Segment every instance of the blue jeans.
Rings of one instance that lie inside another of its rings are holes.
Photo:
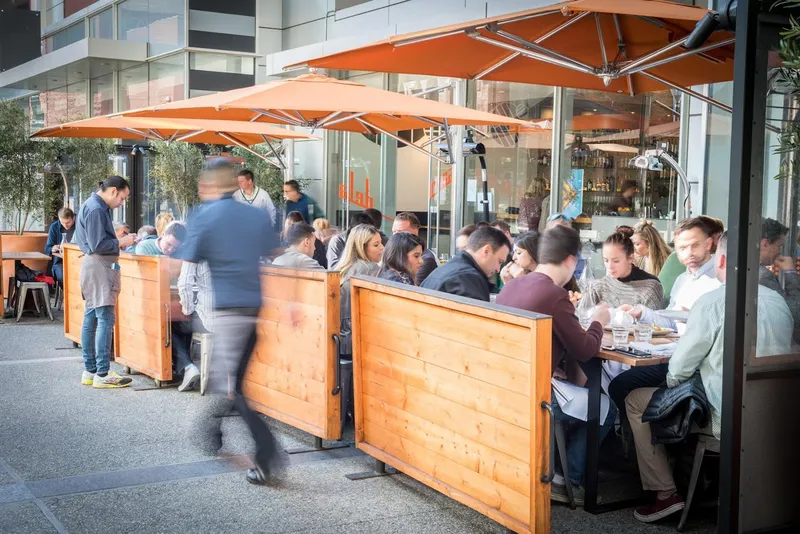
[[[59,262],[59,263],[53,265],[52,268],[52,272],[54,279],[58,282],[63,282],[63,263]]]
[[[104,376],[109,372],[112,337],[115,321],[115,306],[102,306],[95,308],[86,308],[81,336],[82,354],[86,371]]]
[[[566,422],[574,422],[575,429],[567,438],[566,450],[567,454],[567,465],[570,481],[575,485],[582,485],[585,474],[587,450],[587,423],[572,417],[562,412],[554,395],[552,401],[555,420]],[[600,426],[599,433],[600,444],[604,440],[609,431],[613,428],[616,418],[617,410],[613,402],[609,398],[609,410],[605,422]]]

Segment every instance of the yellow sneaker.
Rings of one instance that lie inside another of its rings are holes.
[[[83,371],[81,379],[81,384],[84,385],[89,385],[89,386],[93,385],[95,374],[87,371]]]
[[[122,388],[127,387],[131,384],[132,380],[131,378],[123,377],[112,371],[111,371],[104,378],[95,373],[92,384],[94,388],[103,389]]]

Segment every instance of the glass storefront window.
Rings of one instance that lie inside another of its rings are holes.
[[[63,87],[40,93],[40,101],[44,116],[44,126],[55,126],[65,121],[68,117],[68,105],[67,88]]]
[[[510,224],[513,234],[538,229],[541,218],[547,219],[547,213],[542,217],[542,209],[547,207],[547,197],[550,179],[552,138],[551,120],[553,116],[553,87],[512,83],[477,81],[470,92],[470,107],[543,125],[541,131],[532,131],[517,135],[509,133],[505,128],[487,127],[474,129],[473,140],[485,145],[490,221],[501,219]],[[474,223],[484,219],[483,208],[480,202],[483,198],[480,161],[477,157],[467,157],[467,177],[465,223]]]
[[[85,27],[83,22],[79,22],[46,38],[43,42],[42,51],[44,54],[49,53],[79,41],[85,38]]]
[[[73,120],[87,117],[87,90],[85,81],[81,81],[69,85],[67,88],[67,118]]]
[[[148,64],[139,66],[119,72],[119,107],[120,111],[125,111],[141,107],[146,107],[148,104]]]
[[[183,0],[127,0],[118,5],[118,39],[149,43],[149,55],[158,55],[182,47],[184,43],[185,19],[185,4]]]
[[[185,54],[179,54],[149,63],[150,70],[149,75],[149,105],[153,105],[184,99],[185,73],[184,68]]]
[[[113,112],[113,73],[92,79],[90,83],[90,89],[91,99],[90,108],[91,116],[105,115]]]
[[[221,54],[190,53],[190,69],[193,70],[240,74],[253,75],[255,70],[255,58]]]
[[[113,39],[113,18],[112,9],[108,9],[89,18],[89,36],[93,38]]]

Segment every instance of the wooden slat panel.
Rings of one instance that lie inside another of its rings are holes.
[[[439,454],[433,453],[403,437],[392,433],[369,421],[365,421],[365,442],[387,452],[403,462],[411,465],[451,486],[459,488],[465,493],[520,522],[528,522],[530,515],[530,502],[528,498],[486,478],[458,464]]]
[[[390,295],[367,292],[362,299],[362,315],[385,320],[388,313],[393,323],[412,329],[417,330],[481,349],[506,355],[526,362],[530,362],[530,331],[520,326],[506,324],[499,321],[466,314]]]
[[[365,420],[376,424],[396,435],[406,439],[434,453],[439,454],[493,481],[501,484],[527,497],[531,496],[528,464],[477,442],[466,438],[459,433],[448,430],[375,398],[366,395],[364,416]]]
[[[339,296],[338,273],[274,268],[262,268],[262,308],[259,320],[258,339],[251,363],[246,373],[246,395],[254,408],[270,416],[302,429],[324,439],[337,439],[341,438],[339,396],[332,395],[337,360],[331,334],[338,333],[339,323],[338,316]],[[336,307],[335,314],[331,312],[331,305]]]
[[[324,308],[319,306],[313,306],[301,303],[293,303],[268,297],[262,298],[263,304],[262,317],[269,320],[289,325],[293,324],[293,318],[299,322],[301,331],[305,328],[318,332],[324,326]]]
[[[297,376],[280,369],[258,362],[252,362],[248,367],[245,376],[248,380],[297,399],[320,406],[324,406],[325,384],[311,379],[298,380]]]
[[[122,254],[119,259],[120,271],[123,278],[127,277],[131,278],[148,280],[158,282],[159,280],[159,257],[137,256],[130,254]]]
[[[170,305],[169,274],[171,260],[169,258],[123,254],[120,257],[121,285],[117,308],[117,333],[118,359],[120,363],[158,380],[167,381],[172,379],[172,345],[166,346],[169,333],[168,310]]]
[[[80,287],[80,272],[82,261],[80,249],[74,245],[65,245],[63,261],[64,285],[63,305],[64,315],[64,332],[66,337],[76,343],[80,343],[85,306]]]
[[[322,307],[326,305],[325,281],[296,279],[285,276],[267,276],[262,278],[262,292],[263,296],[278,300],[307,304],[313,306]]]
[[[529,462],[530,433],[525,429],[501,421],[443,398],[439,397],[379,374],[363,369],[361,386],[363,395],[371,396],[398,408],[506,454],[523,462]],[[368,351],[365,358],[369,358]]]
[[[424,290],[355,279],[351,285],[352,299],[357,447],[486,515],[515,532],[550,532],[549,487],[539,479],[549,466],[549,420],[540,403],[550,399],[550,318],[521,311],[510,313],[490,305],[472,305],[462,299],[443,298]]]
[[[529,429],[530,421],[529,400],[528,396],[513,392],[402,354],[387,350],[374,345],[369,345],[369,357],[363,360],[364,369],[379,373],[415,387],[458,403],[464,406],[492,416],[525,429]]]
[[[529,375],[530,364],[492,352],[482,350],[416,330],[412,330],[390,322],[361,315],[361,334],[363,342],[369,343],[449,369],[521,394],[527,394],[530,388]]]
[[[324,413],[322,407],[301,400],[274,390],[250,380],[245,380],[243,385],[245,397],[269,408],[274,412],[267,415],[283,420],[275,414],[284,414],[297,421],[302,421],[315,429],[315,435],[323,430],[324,420]]]

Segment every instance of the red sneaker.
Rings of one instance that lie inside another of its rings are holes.
[[[683,499],[676,493],[666,499],[656,499],[654,504],[636,509],[634,513],[635,518],[641,522],[650,523],[660,520],[672,514],[683,510],[685,506]]]

